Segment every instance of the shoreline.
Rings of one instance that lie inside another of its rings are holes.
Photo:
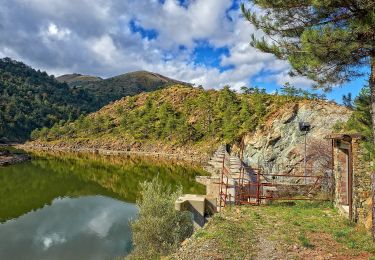
[[[0,151],[0,167],[3,167],[17,164],[32,160],[31,159],[31,157],[27,154],[17,153],[13,153],[9,151]]]
[[[135,150],[118,150],[114,149],[92,148],[84,147],[80,148],[72,147],[62,147],[51,145],[41,144],[43,145],[22,144],[18,144],[13,146],[13,147],[27,151],[41,151],[72,152],[76,152],[96,154],[103,155],[129,155],[146,156],[150,156],[156,158],[160,158],[177,160],[187,162],[192,162],[197,163],[203,166],[206,162],[207,163],[210,157],[208,154],[202,154],[199,156],[190,153],[186,153],[183,155],[180,153],[171,153],[155,152],[151,152]]]

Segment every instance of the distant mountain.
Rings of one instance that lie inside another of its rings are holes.
[[[87,91],[98,98],[98,106],[101,107],[116,100],[120,99],[125,96],[130,96],[138,94],[142,92],[148,92],[178,84],[183,85],[190,85],[190,84],[172,79],[159,74],[146,71],[136,71],[134,72],[127,73],[106,79],[102,79],[98,77],[78,74],[71,74],[63,75],[57,78],[60,82],[66,82],[69,86],[83,89]]]
[[[8,58],[0,59],[0,142],[5,141],[22,141],[28,139],[31,131],[37,128],[50,127],[56,123],[61,123],[76,119],[81,115],[98,110],[103,106],[122,97],[141,93],[158,89],[181,82],[154,73],[143,71],[129,73],[107,79],[102,79],[98,77],[78,74],[74,74],[64,75],[57,78],[49,75],[45,72],[38,71],[20,62]]]
[[[88,82],[94,82],[103,80],[102,78],[94,76],[84,75],[75,73],[73,74],[67,74],[57,77],[56,80],[62,83],[64,82],[69,84],[70,85],[77,85],[84,84]]]

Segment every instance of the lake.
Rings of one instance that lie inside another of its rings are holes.
[[[150,157],[108,156],[72,153],[34,153],[32,162],[0,168],[0,259],[113,259],[125,256],[130,252],[132,247],[130,226],[129,222],[137,218],[137,208],[134,204],[139,194],[139,184],[157,176],[164,183],[175,187],[182,186],[185,193],[205,194],[205,187],[195,182],[195,176],[205,174],[201,168],[177,162],[172,162]]]

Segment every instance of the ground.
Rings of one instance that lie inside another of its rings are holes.
[[[306,202],[300,202],[294,203],[286,202],[269,205],[248,207],[228,207],[221,213],[216,214],[204,228],[199,230],[189,239],[185,241],[179,251],[168,259],[264,259],[375,259],[375,246],[368,231],[363,227],[355,225],[344,218],[334,209],[330,203]]]

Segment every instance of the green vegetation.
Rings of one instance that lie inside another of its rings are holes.
[[[335,126],[336,131],[345,132],[356,133],[360,133],[364,137],[364,141],[361,142],[362,147],[367,151],[368,160],[374,160],[375,156],[375,152],[374,141],[372,133],[372,126],[371,105],[371,101],[370,90],[368,86],[365,86],[354,100],[354,102],[348,103],[353,111],[352,115],[347,122],[338,122]]]
[[[267,115],[275,111],[287,102],[301,100],[299,97],[279,96],[262,93],[246,94],[238,94],[225,87],[219,91],[211,90],[207,91],[195,88],[183,86],[175,86],[170,88],[126,98],[107,106],[95,113],[80,118],[74,122],[54,125],[51,129],[44,129],[33,132],[32,138],[44,141],[77,142],[85,142],[102,141],[108,143],[118,141],[130,143],[147,141],[157,143],[161,141],[165,144],[209,146],[223,141],[230,142],[236,140],[244,134],[253,130],[266,120]]]
[[[77,74],[64,75],[57,78],[60,82],[65,82],[73,88],[83,89],[97,98],[96,108],[99,108],[109,103],[120,99],[125,96],[132,96],[144,92],[148,92],[164,88],[171,85],[180,84],[188,84],[162,76],[162,75],[145,71],[138,71],[129,73],[102,80],[104,79],[96,77]]]
[[[361,91],[359,95],[355,98],[353,106],[353,113],[352,115],[346,124],[345,129],[350,131],[355,132],[362,134],[365,138],[365,142],[363,144],[364,148],[368,151],[369,159],[375,158],[374,138],[372,134],[372,125],[371,108],[371,104],[370,87],[364,87]]]
[[[20,62],[17,62],[8,58],[0,59],[0,141],[18,141],[27,139],[32,130],[45,126],[49,127],[58,122],[62,123],[71,120],[75,119],[81,114],[92,111],[91,105],[95,98],[81,89],[72,89],[67,85],[56,81],[53,76],[49,76],[44,72],[37,71]]]
[[[375,127],[375,69],[375,1],[371,0],[326,0],[322,1],[314,0],[301,1],[297,0],[282,1],[268,0],[250,0],[251,4],[249,8],[244,3],[240,6],[246,19],[254,26],[271,39],[257,38],[255,34],[252,35],[251,45],[264,52],[273,54],[280,59],[287,60],[292,66],[291,75],[300,75],[308,77],[316,82],[315,87],[327,89],[366,75],[366,70],[370,70],[369,81],[369,93],[372,97],[369,101],[371,114],[367,114],[365,119],[370,115],[370,129],[374,145]],[[355,114],[350,127],[357,127],[368,136],[368,132],[362,128],[364,118],[362,112]],[[345,101],[350,101],[351,97],[347,96]],[[356,104],[358,112],[358,104]]]
[[[254,32],[251,41],[251,45],[264,52],[273,54],[280,59],[287,60],[293,68],[291,75],[301,75],[309,77],[316,82],[318,87],[330,88],[334,85],[348,81],[365,74],[358,69],[362,67],[370,67],[370,63],[375,64],[375,47],[373,35],[375,34],[375,2],[371,0],[327,0],[323,1],[311,0],[304,1],[294,0],[285,1],[265,0],[249,0],[251,3],[250,8],[243,3],[241,7],[245,18],[255,27],[271,38],[271,41],[263,37],[258,39]],[[260,13],[258,8],[265,11]]]
[[[96,77],[84,76],[77,74],[63,76],[56,79],[45,72],[37,71],[26,65],[8,58],[0,59],[0,142],[11,141],[23,141],[28,139],[32,130],[45,127],[50,129],[55,123],[62,124],[77,119],[80,115],[84,115],[90,112],[96,111],[104,105],[128,95],[134,95],[144,91],[150,91],[168,86],[179,82],[159,75],[147,72],[140,72],[130,73],[104,80]]]
[[[193,231],[193,225],[192,218],[189,212],[180,212],[175,210],[174,206],[175,200],[183,193],[181,188],[173,193],[170,186],[163,185],[157,177],[150,182],[144,182],[141,186],[141,197],[137,202],[139,209],[139,218],[132,223],[132,227],[134,250],[132,254],[129,258],[140,259],[154,259],[160,256],[165,255],[177,249],[183,240],[192,235]]]
[[[336,209],[328,202],[303,202],[289,203],[277,202],[266,206],[252,207],[227,207],[223,213],[215,215],[212,220],[202,229],[197,231],[189,242],[172,259],[201,259],[202,255],[219,259],[252,259],[256,257],[260,259],[301,259],[316,258],[349,259],[356,258],[367,259],[375,255],[375,247],[368,231],[363,226],[356,226],[340,215]],[[189,252],[190,257],[186,256],[184,252]]]
[[[205,186],[195,182],[195,175],[206,175],[200,168],[192,166],[187,167],[183,165],[171,164],[171,162],[149,158],[144,158],[121,156],[105,156],[89,154],[50,153],[35,153],[33,161],[2,168],[0,170],[0,193],[0,222],[18,217],[31,210],[35,210],[51,203],[54,198],[61,197],[75,197],[87,195],[103,195],[130,202],[135,202],[140,190],[140,184],[144,181],[151,181],[156,175],[163,184],[168,184],[174,187],[182,186],[185,193],[205,194]]]

